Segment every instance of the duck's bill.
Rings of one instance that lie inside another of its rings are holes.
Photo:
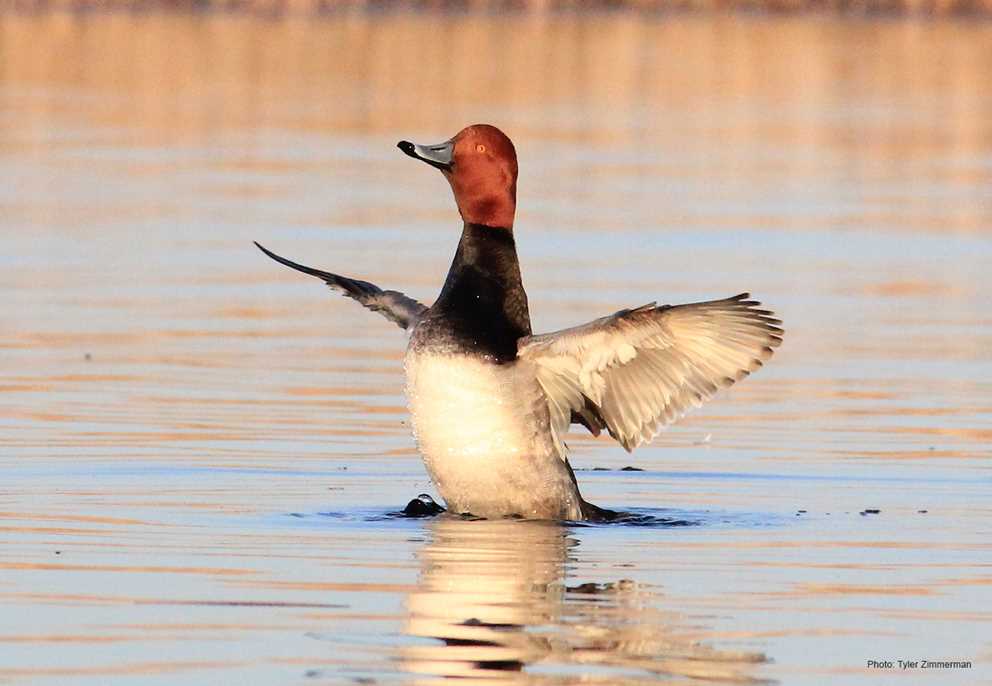
[[[398,146],[405,154],[409,156],[427,163],[443,171],[451,171],[454,145],[451,141],[434,145],[420,145],[407,141],[399,141]]]

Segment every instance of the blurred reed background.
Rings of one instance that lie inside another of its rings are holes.
[[[992,17],[992,0],[0,0],[0,10],[8,10],[33,12],[57,9],[77,11],[110,10],[145,11],[149,10],[242,12],[268,15],[288,13],[301,14],[320,14],[359,10],[386,11],[391,10],[517,12],[631,11],[645,13],[671,13],[725,11],[787,13],[836,13],[853,16],[941,16]]]

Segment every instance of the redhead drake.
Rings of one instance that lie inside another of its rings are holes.
[[[405,359],[406,389],[415,437],[430,476],[450,511],[490,518],[511,516],[581,521],[606,512],[584,501],[567,458],[565,434],[575,422],[597,435],[604,429],[628,451],[653,438],[661,428],[761,366],[782,340],[781,322],[745,293],[727,299],[672,306],[651,303],[553,333],[533,335],[513,236],[518,159],[508,136],[492,125],[472,125],[440,145],[420,145],[403,140],[397,145],[404,153],[440,170],[450,184],[463,224],[460,241],[440,294],[430,307],[394,290],[383,290],[373,284],[300,265],[256,245],[273,260],[325,281],[327,285],[390,319],[410,333]]]

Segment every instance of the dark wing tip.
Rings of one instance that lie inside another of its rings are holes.
[[[276,254],[266,248],[257,241],[253,241],[254,245],[267,256],[277,262],[291,266],[299,266]]]
[[[254,244],[258,249],[271,258],[278,261],[281,258],[267,249],[257,241],[253,241]]]
[[[266,255],[273,260],[300,272],[322,279],[329,285],[337,285],[338,278],[336,275],[300,264],[278,255],[267,249],[256,241],[252,242]]]

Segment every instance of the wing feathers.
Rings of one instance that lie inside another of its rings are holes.
[[[302,265],[282,257],[268,250],[256,241],[256,246],[271,259],[298,271],[322,279],[328,286],[357,301],[370,310],[378,312],[404,329],[410,328],[428,308],[421,303],[397,291],[383,290],[371,283],[334,274]]]
[[[570,329],[522,339],[518,345],[519,358],[532,362],[548,400],[556,436],[561,439],[572,421],[580,421],[596,434],[603,427],[628,450],[653,438],[660,428],[679,419],[683,414],[762,366],[783,339],[782,321],[745,293],[727,299],[682,305],[657,307],[654,303],[627,310]]]

